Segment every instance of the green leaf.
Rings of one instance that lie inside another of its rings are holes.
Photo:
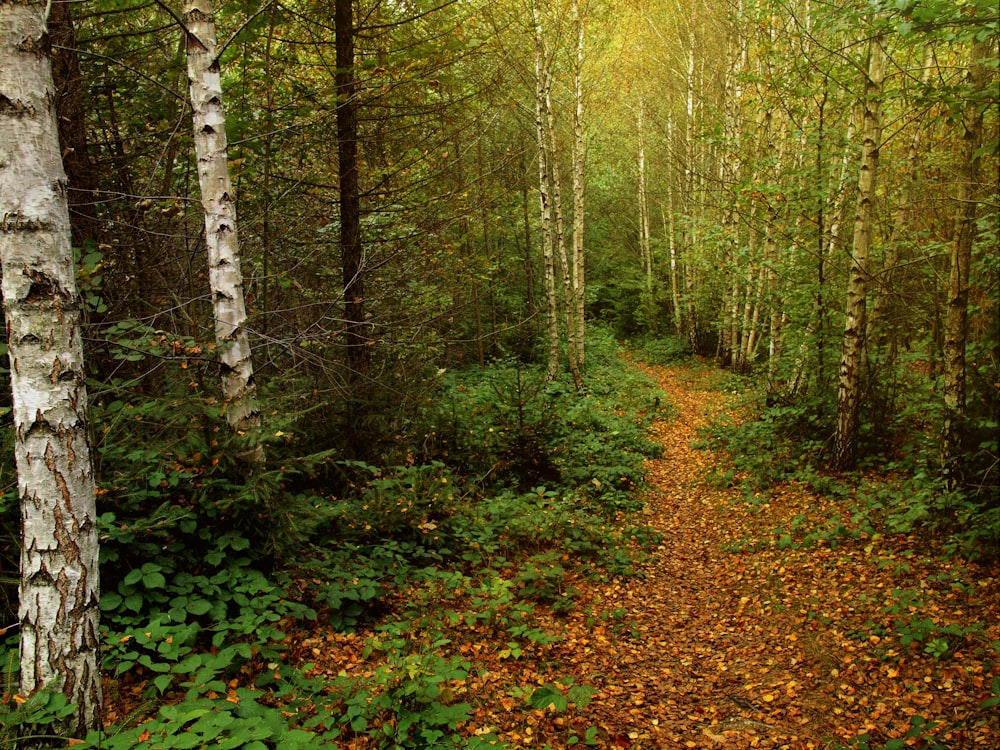
[[[543,710],[551,706],[556,711],[564,711],[568,705],[568,700],[556,686],[552,685],[544,685],[533,692],[526,702],[533,708]]]
[[[162,588],[166,587],[166,580],[162,573],[156,572],[151,572],[142,576],[142,580],[143,584],[147,589]]]
[[[123,579],[122,581],[127,587],[135,584],[141,580],[143,576],[143,571],[137,568],[129,571]]]
[[[191,600],[187,605],[187,611],[192,614],[197,615],[205,615],[212,607],[212,603],[203,599]]]

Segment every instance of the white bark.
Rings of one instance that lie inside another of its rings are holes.
[[[869,260],[881,135],[881,98],[884,78],[885,54],[880,36],[870,40],[868,73],[865,87],[864,104],[862,158],[858,184],[857,207],[854,226],[853,249],[847,295],[846,316],[839,375],[835,461],[839,466],[849,466],[855,462],[860,416],[861,376],[865,344]]]
[[[638,152],[637,156],[638,178],[639,236],[640,250],[643,266],[645,290],[650,311],[652,308],[653,276],[653,268],[651,246],[651,240],[646,181],[645,150],[645,103],[644,98],[640,96],[637,111],[637,130]],[[653,321],[646,321],[648,326]]]
[[[668,199],[666,228],[668,242],[670,262],[670,276],[672,305],[674,314],[674,328],[676,336],[680,338],[683,334],[683,318],[680,299],[679,282],[678,251],[676,246],[673,180],[668,175],[667,186],[667,195]],[[673,119],[668,117],[668,148],[670,152],[674,153]]]
[[[572,274],[566,246],[562,207],[561,176],[559,165],[559,152],[556,131],[555,115],[551,97],[551,72],[545,67],[544,106],[546,116],[545,131],[545,140],[548,149],[547,162],[549,166],[554,224],[553,247],[558,253],[558,259],[562,272],[567,329],[568,364],[577,389],[582,391],[583,385],[577,359],[577,328],[575,322],[575,294],[573,289]]]
[[[23,0],[15,3],[0,2],[0,260],[10,362],[16,459],[22,519],[22,544],[19,617],[21,628],[20,693],[48,690],[63,692],[77,709],[56,729],[78,735],[96,726],[101,705],[98,618],[99,583],[95,491],[87,433],[87,399],[80,333],[80,315],[72,258],[65,175],[60,158],[50,59],[45,55],[46,2]]]
[[[558,376],[559,364],[558,308],[555,287],[554,247],[550,198],[550,188],[547,139],[546,93],[548,70],[541,19],[536,3],[531,4],[534,28],[536,96],[536,133],[538,157],[539,191],[542,237],[548,351],[547,366],[547,378],[552,381]]]
[[[585,226],[585,152],[583,118],[583,85],[582,74],[584,54],[585,25],[580,15],[578,2],[573,2],[573,13],[577,29],[577,41],[574,71],[574,138],[573,161],[574,230],[573,237],[573,278],[575,321],[577,327],[576,344],[576,358],[578,367],[582,370],[585,365],[585,252],[584,248]]]
[[[226,418],[233,430],[241,433],[260,425],[260,418],[248,335],[244,326],[246,315],[239,256],[235,201],[228,168],[228,148],[214,14],[211,0],[187,0],[183,17],[187,28],[187,59],[194,127],[194,139],[205,224],[216,339],[222,371],[222,390],[226,405]],[[251,452],[253,461],[259,462],[264,458],[259,444]]]

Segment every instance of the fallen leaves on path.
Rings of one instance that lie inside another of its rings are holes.
[[[706,388],[687,368],[648,368],[678,412],[674,418],[655,424],[655,434],[664,446],[664,458],[650,462],[653,487],[647,520],[664,538],[638,578],[587,590],[588,599],[607,612],[621,612],[626,625],[607,643],[599,629],[587,627],[587,606],[565,619],[564,633],[581,633],[556,649],[575,677],[599,688],[597,699],[587,708],[588,719],[602,728],[610,744],[639,748],[767,747],[826,748],[869,733],[872,748],[906,735],[914,715],[940,724],[936,737],[952,748],[999,746],[1000,720],[996,711],[979,709],[1000,669],[990,645],[1000,639],[998,571],[921,555],[919,539],[849,540],[834,547],[819,542],[811,549],[779,548],[772,532],[831,504],[793,485],[777,488],[763,503],[749,504],[738,490],[713,487],[705,482],[706,471],[726,458],[691,447],[708,416],[724,407],[723,394]],[[940,657],[925,652],[931,632],[906,644],[907,626],[927,627],[929,617],[937,634],[958,625]],[[573,653],[583,648],[587,657],[574,662]]]
[[[560,638],[554,643],[517,641],[502,627],[456,618],[446,630],[442,650],[471,664],[468,674],[442,686],[454,700],[472,704],[471,718],[459,727],[464,735],[495,735],[511,748],[563,748],[583,743],[612,748],[791,748],[884,747],[933,747],[909,730],[924,720],[927,734],[950,750],[1000,747],[1000,711],[980,707],[1000,673],[1000,570],[937,556],[929,541],[902,535],[815,534],[811,548],[792,542],[791,529],[850,515],[850,510],[792,483],[748,499],[738,488],[705,479],[727,466],[727,457],[694,446],[709,417],[729,409],[726,394],[708,387],[709,371],[680,367],[646,369],[666,394],[671,413],[652,427],[664,455],[648,464],[652,487],[641,519],[661,537],[634,577],[594,580],[573,572],[563,586],[577,591],[570,611],[550,612],[539,606],[535,626]],[[310,631],[289,633],[287,662],[308,666],[310,674],[333,683],[338,677],[370,678],[381,665],[367,644],[370,633],[340,634],[301,622]],[[376,747],[371,735],[345,736],[340,747],[358,750]],[[440,637],[414,627],[413,642]]]

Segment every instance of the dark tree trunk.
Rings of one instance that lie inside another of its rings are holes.
[[[362,264],[362,245],[360,221],[360,199],[358,167],[358,118],[357,87],[354,72],[354,37],[352,0],[335,0],[336,73],[337,103],[336,116],[338,144],[340,205],[340,234],[344,297],[346,337],[348,356],[349,377],[352,382],[363,380],[368,374],[370,361],[366,331],[365,308],[364,270]]]
[[[97,216],[94,193],[98,183],[88,149],[85,120],[85,105],[75,31],[68,2],[54,2],[51,6],[48,23],[49,35],[52,48],[52,71],[55,86],[59,142],[68,182],[68,202],[70,211],[72,242],[74,247],[82,247],[85,241],[100,242],[100,223]]]

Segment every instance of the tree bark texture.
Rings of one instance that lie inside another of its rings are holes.
[[[884,75],[885,55],[880,36],[870,40],[868,69],[863,100],[864,109],[862,153],[849,280],[847,294],[846,317],[840,362],[834,461],[840,467],[851,467],[856,462],[860,415],[863,361],[865,354],[866,313],[873,213],[881,137],[881,100]]]
[[[51,5],[48,27],[52,49],[53,77],[56,91],[59,134],[62,159],[69,185],[67,197],[71,212],[72,241],[75,247],[82,247],[85,241],[100,242],[101,224],[97,215],[95,193],[98,182],[88,148],[85,114],[84,88],[81,74],[75,30],[71,13],[71,4],[67,2],[56,2]]]
[[[977,189],[980,178],[980,148],[983,138],[983,109],[977,98],[977,93],[985,90],[989,79],[986,67],[982,62],[992,51],[987,41],[973,44],[967,79],[970,100],[966,105],[962,123],[962,164],[957,199],[958,205],[954,240],[951,245],[949,278],[947,285],[943,360],[943,384],[945,412],[942,446],[944,475],[949,488],[954,489],[965,480],[962,462],[966,415],[966,350],[968,338],[969,275],[973,247],[977,231]]]
[[[585,34],[585,25],[580,13],[579,4],[574,1],[573,12],[577,34],[576,55],[574,65],[574,109],[573,190],[574,203],[573,220],[573,263],[574,319],[577,327],[576,344],[576,360],[578,368],[582,371],[585,365],[585,211],[586,158],[584,137],[583,98],[583,69]]]
[[[559,364],[558,306],[555,287],[555,265],[550,190],[547,138],[546,90],[548,74],[548,68],[541,21],[537,6],[532,2],[535,54],[535,79],[536,129],[542,244],[548,351],[546,377],[552,381],[558,376]]]
[[[184,10],[184,20],[187,30],[187,61],[194,126],[194,140],[205,225],[216,340],[222,371],[222,391],[226,404],[226,420],[235,432],[242,433],[260,425],[260,416],[248,335],[245,327],[246,311],[239,254],[235,199],[228,167],[228,147],[215,22],[211,0],[188,0]],[[263,460],[260,446],[253,450],[253,461]]]
[[[559,152],[554,109],[551,96],[551,74],[547,68],[545,74],[545,98],[547,161],[550,170],[552,204],[554,217],[553,247],[558,253],[557,257],[562,273],[567,334],[568,365],[577,390],[582,391],[583,385],[577,358],[577,329],[575,321],[575,294],[573,289],[572,270],[566,247],[565,228],[562,209],[561,174],[559,167]]]
[[[335,0],[336,65],[335,82],[337,93],[336,121],[337,125],[340,204],[340,235],[349,377],[355,382],[367,377],[370,369],[369,340],[366,334],[365,283],[363,264],[358,153],[358,94],[354,68],[354,33],[352,0]]]
[[[101,702],[98,619],[99,584],[95,489],[87,431],[87,398],[80,332],[80,311],[73,269],[66,178],[60,155],[52,70],[46,47],[46,3],[29,0],[0,1],[0,255],[13,399],[14,445],[21,510],[22,537],[19,619],[21,627],[20,692],[26,695],[39,690],[61,691],[76,708],[56,729],[79,736],[98,725]]]

